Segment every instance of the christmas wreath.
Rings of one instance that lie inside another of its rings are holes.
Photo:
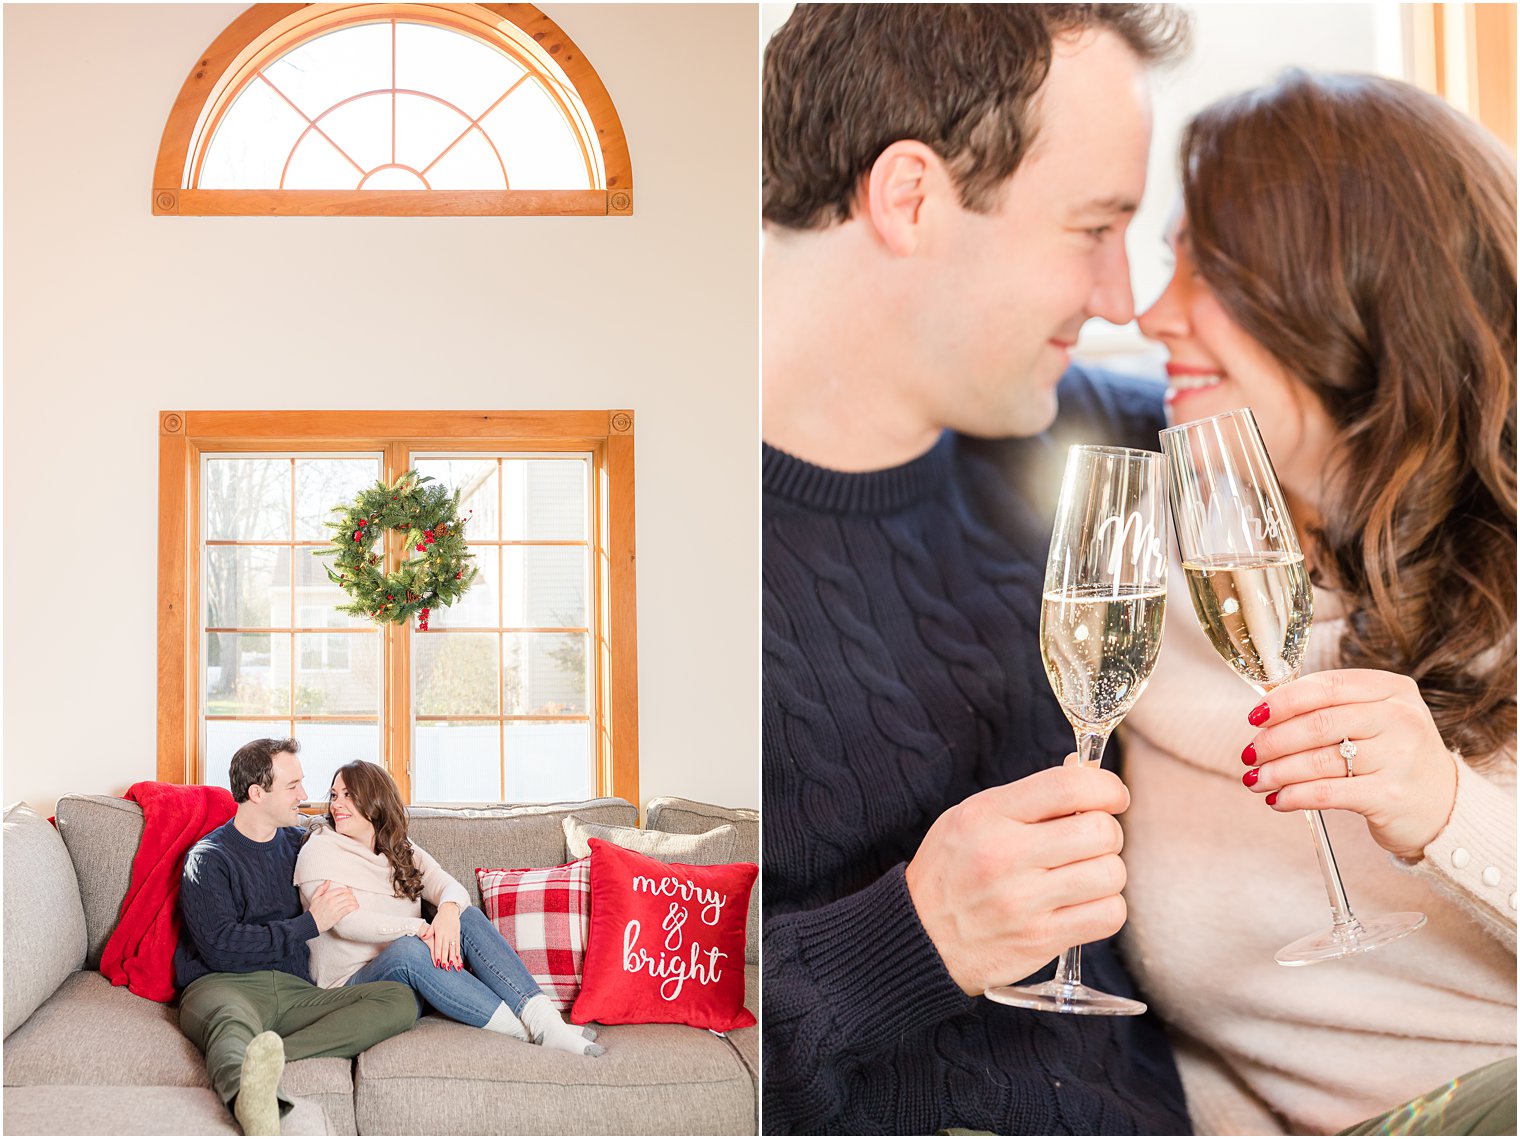
[[[333,556],[333,564],[327,567],[328,578],[353,600],[338,610],[383,623],[402,624],[418,616],[420,631],[426,631],[431,608],[455,603],[473,583],[477,573],[463,535],[467,517],[458,516],[458,492],[451,493],[433,479],[410,470],[388,486],[383,480],[361,493],[353,502],[333,508],[333,544],[313,552],[315,556]],[[386,531],[404,532],[408,556],[393,573],[383,571],[383,554],[375,551],[374,546]]]

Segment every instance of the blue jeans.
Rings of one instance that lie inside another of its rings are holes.
[[[349,978],[348,986],[384,979],[408,984],[418,998],[447,1017],[475,1027],[483,1027],[503,1002],[517,1016],[530,998],[542,992],[522,961],[494,926],[477,907],[472,906],[461,911],[461,953],[466,970],[457,971],[434,966],[430,947],[415,935],[406,935],[392,942],[374,959]]]

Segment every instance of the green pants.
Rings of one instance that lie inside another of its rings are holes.
[[[1517,1115],[1516,1060],[1513,1056],[1457,1078],[1381,1116],[1342,1132],[1343,1135],[1486,1135],[1515,1136]]]
[[[320,988],[288,973],[266,970],[247,974],[213,973],[197,979],[183,991],[180,1007],[180,1026],[185,1035],[205,1054],[211,1085],[230,1110],[238,1093],[244,1054],[251,1039],[266,1030],[282,1036],[287,1061],[313,1057],[352,1057],[384,1039],[410,1029],[418,1016],[418,1005],[409,987],[396,982],[385,981],[331,989]],[[294,1104],[282,1092],[279,1096],[282,1117]]]

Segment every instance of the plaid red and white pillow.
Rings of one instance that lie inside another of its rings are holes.
[[[548,998],[562,1011],[570,1009],[580,991],[590,909],[590,857],[557,867],[530,869],[476,869],[484,912],[523,961]]]

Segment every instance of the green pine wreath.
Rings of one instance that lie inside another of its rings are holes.
[[[456,603],[473,583],[478,571],[467,548],[464,531],[468,518],[458,514],[459,494],[412,469],[388,486],[383,480],[364,491],[351,503],[332,508],[336,519],[326,524],[335,531],[332,545],[312,552],[318,557],[333,557],[333,564],[327,567],[328,578],[353,600],[338,610],[380,623],[403,624],[417,616],[420,631],[427,631],[430,609]],[[384,554],[374,551],[375,544],[386,531],[404,532],[408,556],[392,574],[383,572]]]

